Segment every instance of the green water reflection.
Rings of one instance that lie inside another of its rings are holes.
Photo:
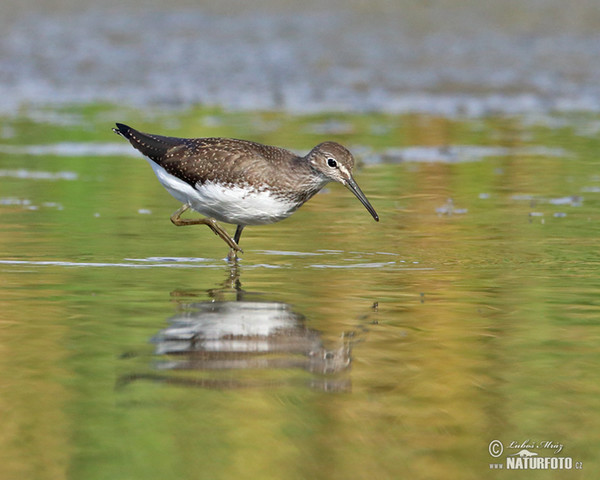
[[[478,478],[508,474],[490,471],[489,441],[548,441],[564,443],[563,455],[584,463],[583,472],[569,472],[576,479],[597,468],[600,399],[597,373],[600,362],[598,251],[600,179],[597,168],[598,139],[580,133],[596,123],[596,118],[563,118],[565,126],[555,128],[518,119],[449,120],[424,117],[341,117],[351,133],[313,134],[308,127],[324,117],[287,117],[276,114],[233,114],[195,111],[176,115],[176,130],[183,135],[231,135],[305,150],[326,137],[352,145],[366,164],[355,176],[382,217],[377,225],[346,190],[334,185],[281,224],[245,230],[243,257],[233,277],[221,242],[203,228],[174,229],[167,218],[179,205],[164,192],[143,160],[120,155],[36,155],[25,151],[0,154],[1,297],[0,302],[1,478],[211,478]],[[301,327],[327,351],[338,348],[343,338],[349,344],[352,361],[343,371],[325,373],[307,369],[307,350],[285,354],[276,367],[163,369],[184,356],[157,352],[150,340],[172,323],[172,318],[212,301],[280,304],[298,316]],[[107,117],[117,117],[152,131],[167,130],[160,115],[154,125],[134,119],[134,113],[97,107],[73,112],[83,121],[76,126],[41,125],[23,118],[4,120],[14,134],[3,145],[24,146],[69,142],[114,142]],[[406,147],[441,148],[464,145],[500,148],[493,155],[471,161],[402,160]],[[77,178],[37,178],[13,173],[21,168],[29,172],[73,172]],[[528,472],[528,478],[559,478],[564,472]],[[370,125],[384,125],[386,134],[365,134]],[[221,120],[209,128],[201,122],[209,115]],[[319,388],[332,378],[344,388]],[[388,156],[386,162],[371,164],[373,155]]]

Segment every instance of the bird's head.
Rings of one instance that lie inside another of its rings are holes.
[[[376,221],[379,221],[379,216],[353,178],[352,173],[354,165],[354,159],[350,151],[343,146],[335,142],[328,141],[320,144],[313,148],[307,156],[309,162],[311,167],[315,172],[328,181],[333,181],[341,184],[345,186],[359,199]]]

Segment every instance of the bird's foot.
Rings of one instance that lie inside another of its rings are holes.
[[[237,254],[238,252],[243,253],[243,250],[237,246],[237,249],[233,248],[230,249],[228,254],[226,258],[228,262],[236,262],[239,258]]]

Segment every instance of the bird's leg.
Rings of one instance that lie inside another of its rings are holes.
[[[234,242],[238,245],[239,245],[239,241],[241,236],[244,225],[238,225],[234,236]],[[235,260],[237,257],[236,251],[232,248],[229,253],[227,258],[230,262],[231,261]]]
[[[177,226],[182,226],[202,224],[206,225],[217,235],[226,242],[232,251],[242,251],[236,241],[230,237],[228,233],[212,218],[186,219],[181,219],[181,214],[188,210],[190,208],[188,204],[183,204],[170,218],[172,223]]]
[[[236,231],[234,237],[234,241],[239,245],[240,238],[243,230],[244,229],[244,225],[237,225]]]

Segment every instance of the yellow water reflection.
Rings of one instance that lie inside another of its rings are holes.
[[[223,258],[227,252],[206,228],[174,229],[167,218],[178,205],[162,190],[142,159],[0,156],[10,171],[22,163],[33,171],[73,171],[78,180],[25,178],[3,183],[0,198],[0,285],[0,371],[2,419],[0,478],[438,478],[465,479],[507,474],[490,470],[489,443],[496,438],[507,448],[500,461],[515,453],[508,445],[527,440],[562,442],[564,453],[593,471],[598,447],[599,283],[597,277],[600,191],[595,158],[597,140],[536,128],[523,132],[518,120],[465,121],[412,117],[390,120],[390,136],[375,141],[391,162],[360,168],[355,177],[382,217],[376,224],[346,190],[335,185],[312,200],[287,221],[244,231],[244,254],[234,272]],[[486,147],[486,157],[457,163],[446,145]],[[306,127],[301,119],[281,120],[287,136]],[[552,471],[528,472],[528,478],[552,478]],[[403,147],[419,145],[408,162]],[[272,144],[283,133],[268,132]]]

